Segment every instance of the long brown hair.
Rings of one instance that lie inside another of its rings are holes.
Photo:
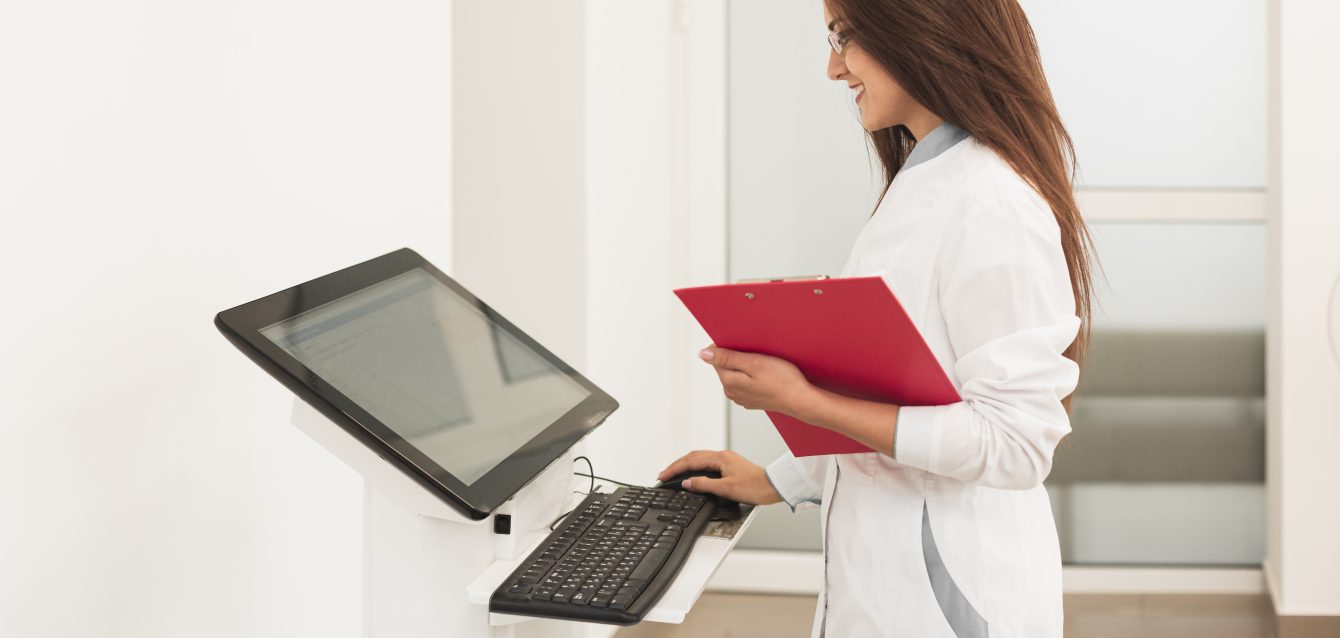
[[[1093,243],[1073,195],[1074,146],[1060,118],[1044,74],[1034,34],[1017,0],[827,0],[830,10],[852,41],[884,67],[910,96],[939,117],[960,126],[981,143],[995,151],[1048,202],[1058,224],[1081,328],[1064,356],[1081,364],[1089,342],[1092,294],[1090,261],[1093,257]],[[882,164],[886,191],[916,142],[908,129],[900,125],[868,134]]]

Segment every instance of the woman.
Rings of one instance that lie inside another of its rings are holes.
[[[855,241],[843,276],[881,275],[898,297],[963,398],[958,404],[932,407],[900,406],[843,397],[813,386],[787,360],[709,346],[700,354],[718,373],[727,397],[746,408],[779,411],[858,440],[878,453],[801,458],[785,455],[764,469],[730,452],[694,451],[663,470],[662,479],[689,469],[717,469],[722,478],[693,478],[685,487],[751,503],[821,504],[826,568],[814,630],[815,636],[1040,637],[1062,635],[1061,565],[1056,531],[1044,482],[1057,444],[1069,431],[1068,406],[1089,332],[1091,244],[1071,191],[1073,150],[1046,83],[1031,28],[1016,0],[829,0],[824,15],[830,31],[829,78],[852,87],[861,118],[883,165],[887,188],[875,212]]]

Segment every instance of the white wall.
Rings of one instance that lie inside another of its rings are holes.
[[[361,632],[361,488],[357,477],[287,424],[290,394],[231,347],[210,324],[218,310],[408,244],[442,265],[450,262],[450,4],[410,0],[315,5],[287,0],[200,2],[60,0],[0,6],[0,332],[0,503],[0,636],[205,636],[358,636]]]
[[[1267,579],[1278,612],[1291,615],[1340,615],[1340,503],[1335,486],[1335,451],[1340,449],[1340,371],[1328,345],[1337,328],[1330,313],[1332,292],[1340,281],[1340,211],[1335,198],[1335,151],[1340,139],[1334,127],[1334,115],[1340,108],[1340,90],[1331,79],[1340,50],[1335,34],[1340,27],[1340,5],[1302,0],[1271,0],[1272,64],[1276,71],[1272,85],[1271,131],[1270,306],[1267,352],[1267,490],[1269,497]]]
[[[454,86],[455,161],[453,275],[487,303],[571,365],[584,372],[586,238],[583,219],[586,203],[583,160],[585,155],[583,0],[507,0],[455,3]]]
[[[659,469],[685,450],[688,412],[682,380],[684,365],[691,360],[694,346],[675,338],[682,307],[671,291],[680,278],[675,268],[684,248],[684,217],[676,218],[675,167],[672,148],[676,141],[670,95],[676,88],[672,72],[672,1],[630,3],[617,0],[588,0],[586,18],[588,38],[586,119],[588,123],[587,185],[589,200],[587,228],[588,368],[604,389],[622,403],[618,412],[591,437],[590,450],[598,474],[636,484],[652,484]]]
[[[660,0],[631,3],[620,0],[586,0],[587,243],[587,372],[622,404],[617,414],[591,436],[588,450],[600,475],[638,484],[653,484],[660,469],[692,449],[725,448],[725,400],[715,373],[695,356],[710,340],[673,293],[674,288],[720,283],[725,276],[725,119],[719,107],[725,95],[723,5],[719,0]]]

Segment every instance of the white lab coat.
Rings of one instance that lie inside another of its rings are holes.
[[[883,276],[922,334],[963,400],[949,406],[900,408],[893,457],[873,453],[797,459],[787,454],[768,467],[768,475],[790,505],[821,501],[826,571],[812,634],[832,638],[883,636],[915,638],[1043,638],[1062,635],[1061,561],[1056,530],[1044,482],[1057,444],[1071,429],[1061,402],[1078,384],[1078,367],[1062,355],[1080,328],[1057,225],[1047,203],[993,151],[968,137],[926,161],[901,171],[855,242],[843,276]]]

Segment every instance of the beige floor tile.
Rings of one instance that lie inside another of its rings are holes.
[[[1276,632],[1269,602],[1264,596],[1195,596],[1069,595],[1065,597],[1066,617],[1066,638],[1340,638],[1333,619],[1299,619],[1291,625],[1287,622],[1280,624],[1286,631]],[[803,638],[809,635],[815,602],[815,597],[730,594],[705,594],[682,625],[646,623],[619,631],[616,638]]]
[[[645,623],[618,631],[616,638],[806,638],[810,633],[816,601],[814,596],[783,596],[705,593],[683,624]]]
[[[1071,595],[1065,597],[1065,635],[1069,638],[1145,638],[1144,619],[1141,614],[1141,598],[1137,595]]]
[[[1080,594],[1072,594],[1064,596],[1064,605],[1067,616],[1078,615],[1099,614],[1109,616],[1117,615],[1122,616],[1137,616],[1141,614],[1141,595]]]
[[[1269,638],[1272,613],[1269,602],[1265,596],[1205,595],[1160,595],[1142,597],[1142,610],[1149,638]]]
[[[1270,638],[1340,638],[1340,618],[1334,617],[1279,617],[1272,622]]]
[[[1166,616],[1189,617],[1211,616],[1254,617],[1263,617],[1271,615],[1271,606],[1266,596],[1260,595],[1187,595],[1147,595],[1141,597],[1141,606],[1143,614],[1153,617]]]

